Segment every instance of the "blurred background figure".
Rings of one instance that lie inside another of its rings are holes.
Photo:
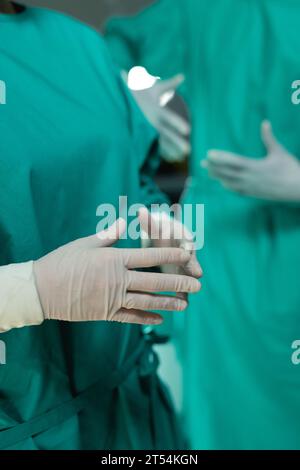
[[[183,336],[184,350],[184,411],[191,447],[210,449],[230,449],[299,448],[300,414],[300,375],[291,360],[291,345],[299,331],[300,292],[299,288],[300,262],[300,214],[299,207],[300,167],[296,156],[300,157],[300,109],[291,103],[292,84],[298,77],[300,48],[298,39],[300,4],[294,0],[185,0],[159,0],[135,17],[114,19],[108,23],[106,30],[107,41],[115,58],[123,69],[128,70],[137,65],[145,67],[149,73],[167,80],[179,74],[186,76],[180,92],[188,106],[192,122],[192,156],[189,167],[191,176],[182,203],[206,203],[206,244],[200,258],[206,274],[202,296],[192,299]]]
[[[155,101],[151,104],[152,109],[147,114],[147,118],[152,113],[154,121],[150,118],[152,125],[162,118],[166,132],[161,139],[162,161],[160,170],[157,177],[157,182],[169,196],[172,202],[177,202],[183,189],[187,173],[186,158],[190,150],[189,139],[190,128],[188,123],[189,119],[186,105],[180,96],[171,92],[163,95],[164,100],[163,105],[154,107]],[[103,32],[108,19],[117,15],[131,15],[152,4],[154,0],[29,0],[22,2],[28,5],[44,7],[65,12],[74,16]],[[141,100],[146,104],[150,105],[150,101],[146,95],[142,95],[139,91],[152,88],[158,77],[153,77],[141,67],[133,67],[128,76],[130,88],[137,99],[141,97],[139,102],[141,106]],[[175,85],[171,81],[171,87],[178,87],[183,78],[175,77]],[[157,87],[151,90],[152,95],[158,93],[159,83]],[[172,119],[170,124],[167,118],[171,115]],[[145,111],[145,104],[142,109]],[[157,129],[161,131],[161,126]]]
[[[167,81],[162,83],[157,76],[152,76],[145,68],[133,66],[130,70],[122,69],[122,74],[134,96],[150,121],[160,131],[167,129],[160,137],[160,149],[163,158],[156,179],[157,184],[169,197],[172,203],[178,202],[184,187],[187,176],[187,156],[190,150],[189,137],[190,128],[188,111],[183,99],[179,95],[174,93],[185,78],[180,74]],[[93,26],[103,32],[108,19],[117,15],[128,15],[137,13],[143,8],[152,4],[154,0],[32,0],[24,0],[25,5],[44,7],[67,13]],[[160,374],[171,388],[176,407],[179,412],[182,408],[182,366],[171,342],[169,342],[155,347],[157,351],[163,359],[160,366]],[[183,318],[176,317],[171,314],[165,315],[164,325],[158,328],[160,334],[171,336],[182,326]]]

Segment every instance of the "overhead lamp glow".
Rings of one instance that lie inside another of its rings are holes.
[[[128,87],[132,90],[138,91],[148,89],[153,87],[156,82],[156,81],[160,79],[160,77],[156,77],[148,73],[148,71],[143,67],[139,66],[135,66],[129,71],[127,81],[128,79]]]

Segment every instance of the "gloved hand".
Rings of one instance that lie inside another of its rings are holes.
[[[190,257],[189,253],[179,249],[120,249],[111,247],[124,231],[126,227],[124,219],[120,219],[111,228],[97,235],[77,240],[57,249],[34,263],[34,272],[36,284],[45,318],[50,319],[69,321],[87,321],[104,320],[128,323],[149,324],[158,324],[162,322],[162,316],[146,311],[150,309],[159,310],[184,310],[187,306],[185,301],[164,295],[157,295],[156,292],[195,292],[199,290],[200,286],[199,282],[189,276],[169,275],[134,271],[138,268],[147,268],[161,265],[165,263],[179,265],[187,263]]]
[[[232,153],[217,150],[213,150],[208,153],[208,159],[202,162],[202,166],[207,168],[211,176],[221,181],[224,187],[241,194],[267,200],[291,202],[300,201],[300,163],[298,159],[290,153],[277,141],[272,132],[271,122],[265,121],[262,124],[262,138],[267,150],[267,156],[263,159],[256,159],[243,157]]]
[[[163,81],[158,80],[152,87],[144,90],[131,90],[132,93],[140,107],[152,125],[156,128],[160,135],[160,147],[162,155],[168,162],[181,161],[191,152],[191,147],[188,138],[190,131],[190,124],[177,113],[165,107],[168,101],[174,95],[176,88],[185,80],[181,74],[169,80]]]
[[[145,237],[149,239],[152,246],[159,248],[174,247],[183,249],[190,254],[190,256],[186,264],[179,266],[170,265],[166,266],[162,266],[164,272],[173,273],[182,273],[199,279],[202,275],[202,270],[196,256],[196,253],[192,235],[186,227],[179,221],[170,217],[168,214],[163,212],[151,213],[145,208],[141,208],[139,211],[139,220]]]

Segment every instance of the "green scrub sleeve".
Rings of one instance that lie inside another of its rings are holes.
[[[136,66],[144,66],[151,74],[165,78],[169,78],[179,73],[185,73],[185,47],[183,21],[183,17],[180,5],[180,0],[159,0],[136,15],[129,17],[117,17],[110,20],[106,23],[104,31],[106,40],[113,57],[122,69],[127,71]]]

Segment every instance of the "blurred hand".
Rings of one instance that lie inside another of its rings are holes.
[[[152,125],[156,128],[160,135],[160,145],[162,156],[168,161],[182,161],[191,152],[191,147],[189,142],[190,124],[177,113],[165,107],[167,103],[174,95],[178,86],[182,84],[184,80],[184,75],[178,75],[171,79],[164,81],[159,80],[150,88],[143,90],[131,90],[132,93],[140,107]]]
[[[228,152],[217,150],[211,150],[208,154],[208,158],[202,162],[202,166],[207,168],[211,177],[217,179],[229,190],[245,195],[267,200],[282,201],[300,201],[300,163],[297,158],[286,150],[277,140],[273,134],[270,122],[264,121],[262,124],[262,138],[267,150],[266,158],[260,159],[249,158]]]
[[[182,273],[199,279],[202,275],[202,270],[196,256],[196,253],[192,235],[186,227],[179,221],[170,217],[165,213],[150,213],[145,207],[139,210],[139,218],[142,230],[151,242],[151,246],[159,248],[164,248],[171,247],[183,249],[190,254],[190,257],[186,264],[179,266],[162,266],[163,272],[172,273]]]

